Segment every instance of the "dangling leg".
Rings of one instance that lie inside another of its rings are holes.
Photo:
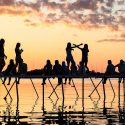
[[[1,61],[0,59],[0,73],[1,73],[5,65],[5,62],[3,58]]]
[[[7,78],[8,77],[4,77],[4,79],[2,83],[3,84],[4,84]]]
[[[9,77],[9,81],[7,85],[10,85],[11,77]]]
[[[69,71],[70,61],[71,60],[66,60],[67,62],[68,71]]]

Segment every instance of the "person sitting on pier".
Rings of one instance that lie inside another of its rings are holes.
[[[85,67],[86,66],[83,66],[81,61],[80,60],[78,67],[78,74],[81,75],[85,75],[86,74]]]
[[[3,72],[5,76],[4,79],[3,83],[1,84],[4,84],[7,78],[7,75],[9,77],[9,81],[7,85],[10,85],[11,80],[11,76],[16,75],[16,65],[14,64],[14,60],[12,59],[10,59],[9,65],[8,65],[6,70]]]
[[[6,40],[2,39],[0,41],[0,73],[1,73],[5,65],[5,60],[7,57],[4,52],[4,47],[5,41]]]
[[[84,65],[87,70],[85,71],[89,72],[89,69],[87,65],[88,63],[88,55],[89,49],[88,48],[88,44],[84,44],[84,46],[85,47],[81,48],[77,45],[74,44],[75,46],[76,47],[82,51],[82,58],[81,63],[82,61],[82,67],[81,65],[82,69],[83,72]]]
[[[66,61],[62,61],[62,63],[63,75],[66,75],[64,76],[68,75],[69,72],[68,67],[65,62]],[[65,80],[64,84],[66,84],[67,80],[67,78],[65,78]]]
[[[23,59],[21,59],[19,64],[18,73],[16,73],[20,76],[24,76],[27,75],[27,69],[28,71],[27,65],[28,64],[24,63]],[[18,77],[17,82],[19,85],[20,78],[19,79]]]
[[[44,65],[43,73],[45,76],[52,75],[52,65],[50,60],[47,60],[45,67]],[[46,84],[46,81],[45,83],[46,79],[47,78],[43,78],[43,83],[41,84]]]
[[[71,69],[70,74],[73,76],[78,75],[78,72],[77,67],[75,62],[73,62],[71,66]],[[69,78],[69,85],[70,83],[72,78]]]
[[[55,65],[53,67],[53,75],[57,75],[58,76],[59,75],[63,75],[63,69],[61,65],[60,65],[58,60],[55,60]],[[58,84],[59,86],[62,82],[62,78],[60,77],[58,77]]]
[[[115,67],[118,67],[118,72],[119,70],[120,75],[124,76],[125,74],[125,62],[121,59],[119,64],[115,65]],[[122,78],[119,78],[119,83],[121,83]],[[124,78],[123,81],[124,83]]]
[[[27,73],[27,64],[25,63],[24,62],[22,58],[19,65],[18,74],[21,75],[26,75]]]
[[[115,66],[113,65],[111,60],[108,60],[108,64],[106,70],[104,74],[104,78],[103,77],[102,83],[105,84],[107,80],[107,77],[106,79],[105,75],[114,75],[115,73]]]

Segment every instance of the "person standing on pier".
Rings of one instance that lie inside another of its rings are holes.
[[[71,52],[73,52],[71,51],[75,49],[72,49],[76,47],[70,45],[72,44],[69,42],[67,44],[66,51],[67,57],[66,55],[67,66],[69,70],[70,64],[71,63],[75,62],[74,61],[73,57]]]
[[[4,48],[5,40],[3,39],[1,39],[0,42],[0,73],[1,73],[5,65],[5,59],[8,57],[5,55]]]
[[[118,67],[118,72],[119,70],[120,75],[125,75],[125,62],[121,59],[119,64],[115,65],[115,67]],[[121,83],[122,78],[119,78],[119,83]],[[124,78],[123,81],[124,83]]]
[[[16,63],[16,65],[19,69],[19,65],[22,61],[22,59],[21,55],[23,51],[23,49],[20,49],[21,44],[19,43],[17,43],[16,46],[15,50],[16,58],[15,57]]]
[[[85,47],[81,48],[77,45],[74,44],[75,46],[76,47],[82,51],[82,57],[81,64],[82,72],[84,67],[88,70],[87,71],[88,73],[89,69],[87,65],[88,63],[88,55],[89,49],[88,48],[88,44],[84,44],[84,46]]]

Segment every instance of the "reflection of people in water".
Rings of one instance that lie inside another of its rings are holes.
[[[0,42],[0,73],[1,73],[5,65],[5,59],[8,57],[5,55],[4,48],[5,40],[3,39],[1,39]]]
[[[9,64],[7,68],[4,72],[4,74],[6,77],[4,77],[4,79],[3,84],[4,84],[7,78],[7,76],[9,77],[9,81],[7,85],[10,85],[11,77],[11,76],[16,75],[16,64],[15,66],[14,61],[15,60],[11,59]]]

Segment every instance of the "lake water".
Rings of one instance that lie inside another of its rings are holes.
[[[83,109],[82,90],[82,79],[73,79],[73,80],[70,85],[67,83],[64,87],[64,99],[63,101],[62,93],[62,89],[61,85],[57,87],[56,92],[59,98],[59,100],[54,92],[50,98],[48,98],[51,93],[53,90],[48,80],[46,82],[44,94],[44,106],[43,108],[43,103],[42,96],[43,98],[42,84],[41,86],[42,80],[40,79],[33,79],[33,82],[38,94],[39,98],[38,98],[36,93],[30,80],[31,79],[21,79],[19,85],[18,83],[18,88],[19,98],[17,98],[16,85],[15,83],[10,93],[12,100],[9,95],[8,95],[6,99],[7,100],[3,99],[7,93],[7,92],[4,85],[0,81],[0,125],[18,125],[16,124],[23,125],[27,124],[30,125],[82,125],[86,124],[89,125],[106,125],[119,124],[117,125],[125,124],[125,98],[123,90],[124,90],[123,83],[120,84],[121,94],[120,92],[120,97],[119,99],[118,92],[118,80],[116,79],[111,79],[111,82],[113,86],[115,93],[114,95],[109,79],[105,85],[106,98],[104,100],[103,91],[103,86],[104,85],[100,84],[97,89],[99,93],[99,96],[96,91],[91,95],[91,99],[90,97],[88,97],[94,88],[94,87],[90,79],[85,79],[84,84],[84,107]],[[50,79],[53,86],[55,87],[57,84],[57,79]],[[93,81],[96,86],[99,83],[101,79],[97,79],[93,78]],[[8,90],[14,82],[14,78],[9,86],[8,87],[7,82],[5,84]],[[77,91],[76,93],[74,86],[73,88],[73,83],[73,81],[74,83],[76,87]],[[99,97],[100,94],[100,99]]]

